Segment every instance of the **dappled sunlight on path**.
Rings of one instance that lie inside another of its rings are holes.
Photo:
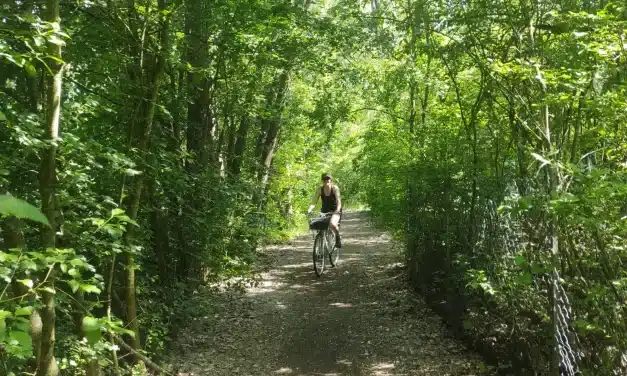
[[[240,295],[224,293],[197,297],[202,312],[181,335],[172,363],[178,363],[183,371],[199,375],[258,375],[321,376],[344,375],[393,376],[428,375],[438,376],[455,375],[480,375],[481,361],[448,335],[439,318],[429,310],[424,302],[407,290],[399,255],[388,235],[376,231],[369,225],[366,213],[348,213],[342,223],[343,247],[338,268],[329,268],[319,279],[313,273],[311,259],[312,235],[300,237],[288,245],[268,247],[267,251],[274,263],[257,286]]]

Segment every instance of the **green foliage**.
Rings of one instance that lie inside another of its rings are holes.
[[[415,21],[392,23],[386,29],[404,42],[384,44],[395,49],[394,55],[377,63],[377,71],[364,64],[363,76],[375,87],[366,106],[377,110],[362,138],[363,148],[358,160],[362,193],[380,222],[384,223],[405,241],[407,266],[413,282],[453,326],[512,372],[549,374],[556,371],[553,339],[559,324],[570,330],[569,345],[577,352],[575,364],[586,375],[622,374],[625,370],[621,358],[627,349],[627,329],[622,323],[624,298],[622,263],[625,237],[625,141],[624,116],[625,112],[624,49],[620,48],[625,22],[624,9],[616,3],[546,3],[541,10],[532,4],[484,1],[461,7],[416,2],[409,3],[419,9],[420,20],[412,19],[411,12],[382,12],[382,17]],[[560,302],[557,308],[572,311],[573,319],[563,324],[553,320],[555,280],[563,287],[569,302]],[[542,16],[529,19],[534,12]]]
[[[330,171],[340,187],[345,208],[368,205],[377,220],[405,242],[407,266],[414,285],[435,302],[446,319],[479,346],[508,359],[500,367],[548,375],[554,367],[553,284],[564,288],[573,317],[567,324],[578,333],[579,367],[589,374],[621,373],[620,359],[627,349],[627,329],[624,323],[627,276],[623,270],[627,184],[625,165],[627,158],[624,8],[617,2],[532,3],[485,0],[468,4],[439,4],[423,1],[278,3],[261,0],[214,3],[141,0],[131,9],[121,0],[60,4],[60,22],[45,22],[42,5],[14,0],[0,4],[0,229],[3,241],[0,256],[0,341],[5,372],[30,372],[35,345],[28,335],[30,320],[54,294],[59,366],[67,374],[87,374],[96,363],[106,373],[133,374],[134,363],[123,360],[116,371],[112,334],[153,355],[167,350],[168,337],[195,308],[188,297],[214,280],[254,284],[262,244],[287,240],[305,226],[304,213],[318,184],[321,171]],[[55,104],[46,101],[52,67],[63,63],[60,138],[50,140],[44,127]],[[43,246],[41,224],[53,224],[55,248]],[[45,216],[35,206],[52,192]],[[53,166],[43,164],[52,148],[56,146]],[[63,62],[49,53],[62,46]]]
[[[220,280],[254,283],[262,244],[286,240],[304,228],[304,212],[324,170],[336,170],[340,187],[346,187],[345,199],[359,194],[353,187],[358,180],[350,161],[357,149],[355,138],[344,129],[358,126],[350,108],[359,94],[357,73],[345,57],[365,33],[356,25],[338,23],[342,10],[321,5],[280,4],[264,1],[215,3],[208,10],[202,2],[139,1],[132,10],[121,0],[74,4],[60,2],[60,22],[45,22],[48,6],[12,0],[0,6],[0,146],[1,277],[5,284],[1,299],[4,352],[0,353],[7,372],[32,372],[34,349],[28,336],[29,315],[44,312],[44,300],[56,302],[56,358],[63,374],[89,375],[95,363],[105,373],[133,374],[131,357],[110,341],[112,334],[152,355],[165,351],[171,331],[183,323],[186,312],[194,309],[188,297],[209,282]],[[52,140],[45,137],[50,103],[46,101],[52,67],[63,62],[60,137]],[[31,221],[46,223],[52,223],[56,248],[44,249],[41,228]],[[53,190],[45,217],[36,206],[45,190]],[[52,146],[56,147],[53,167],[42,163]],[[53,46],[62,46],[63,61],[50,55]],[[53,175],[54,183],[45,188],[41,179]],[[130,318],[129,304],[137,307],[137,320]],[[112,353],[123,354],[117,371]],[[136,324],[140,335],[133,338]]]
[[[26,218],[49,226],[49,223],[46,217],[42,214],[40,210],[32,205],[24,201],[17,198],[6,195],[0,195],[0,213],[6,215],[13,216],[19,218]]]

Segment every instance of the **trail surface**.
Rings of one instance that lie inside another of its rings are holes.
[[[480,375],[483,368],[480,358],[449,337],[439,317],[431,311],[421,299],[408,291],[399,259],[399,253],[387,235],[369,225],[367,212],[346,213],[342,221],[343,247],[338,267],[327,269],[321,278],[317,278],[312,270],[311,258],[312,236],[302,236],[289,245],[268,248],[267,252],[273,263],[257,287],[249,289],[245,294],[223,293],[197,296],[196,316],[178,336],[175,353],[171,354],[172,363],[177,364],[183,372],[206,376],[246,375],[255,376],[286,375],[294,376],[333,375],[396,376],[423,375],[443,376],[450,375]]]

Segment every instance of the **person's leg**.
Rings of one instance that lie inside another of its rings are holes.
[[[340,219],[340,214],[333,214],[331,217],[330,222],[330,226],[333,232],[335,233],[336,237],[336,245],[337,249],[342,247],[340,235],[338,226]]]

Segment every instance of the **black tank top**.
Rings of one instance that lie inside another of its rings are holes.
[[[331,187],[331,191],[329,195],[327,197],[324,192],[324,187],[321,187],[321,193],[322,203],[321,212],[326,213],[333,212],[337,210],[337,198],[335,194],[335,191],[333,187]]]

